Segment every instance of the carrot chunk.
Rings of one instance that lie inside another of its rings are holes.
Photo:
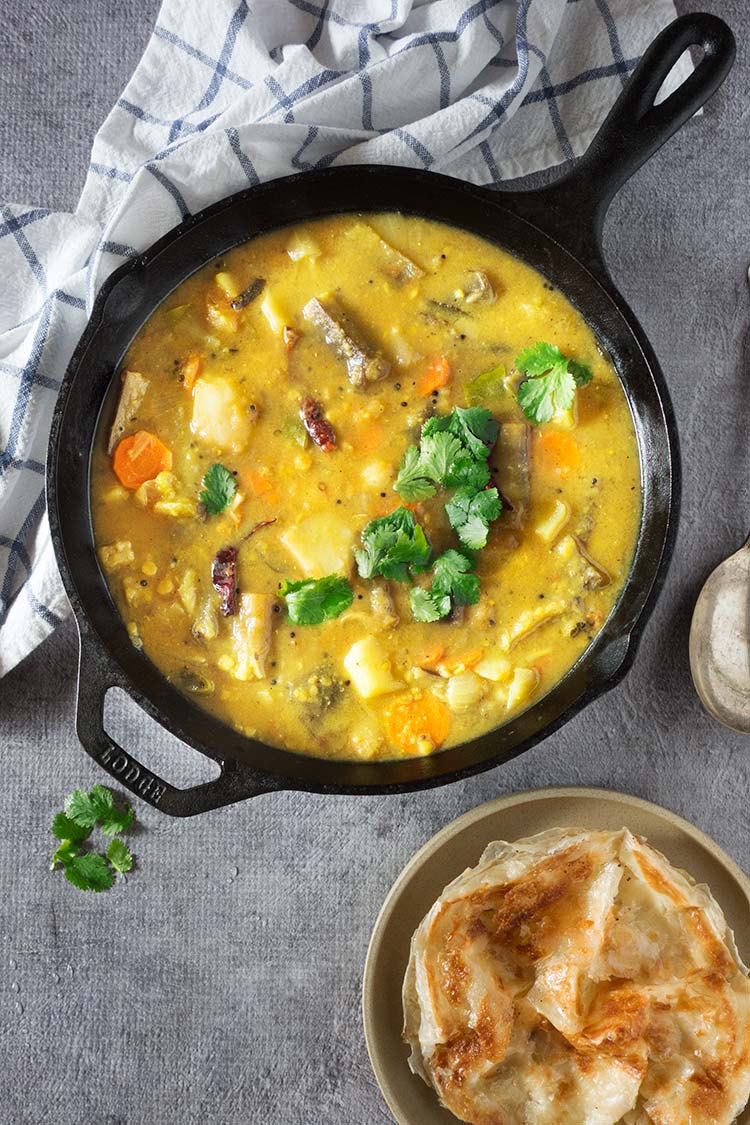
[[[192,392],[196,382],[202,372],[204,358],[201,354],[195,353],[188,356],[186,360],[180,365],[180,378],[186,390]]]
[[[566,477],[577,471],[580,465],[581,457],[581,452],[579,444],[573,436],[563,431],[557,430],[535,431],[534,438],[533,453],[538,463],[550,474]]]
[[[451,723],[449,708],[431,692],[424,691],[408,694],[397,699],[385,714],[385,723],[387,735],[392,744],[409,756],[429,754],[443,743],[448,735]]]
[[[243,483],[254,495],[258,496],[270,493],[273,488],[273,483],[269,477],[262,473],[252,469],[247,469],[242,472],[241,477]]]
[[[445,654],[445,647],[442,645],[437,645],[425,653],[417,662],[418,667],[427,670],[435,668]]]
[[[155,478],[160,472],[171,470],[173,461],[171,450],[165,446],[157,436],[144,429],[122,439],[115,449],[113,457],[113,469],[121,484],[127,489],[134,490],[147,481]]]
[[[445,356],[441,356],[433,362],[424,374],[419,384],[419,393],[423,395],[428,395],[446,385],[451,375],[451,367],[449,359]]]
[[[480,662],[484,654],[484,648],[478,648],[461,655],[440,661],[437,665],[438,671],[445,676],[450,676],[458,674],[471,669]]]

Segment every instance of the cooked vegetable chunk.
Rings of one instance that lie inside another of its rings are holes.
[[[324,514],[315,514],[282,533],[280,540],[292,555],[302,571],[308,577],[321,578],[334,573],[347,574],[352,567],[352,550],[355,534],[351,527],[342,519]]]
[[[386,360],[374,349],[365,343],[346,315],[333,298],[329,297],[322,299],[312,298],[303,309],[303,316],[321,331],[326,341],[346,363],[348,377],[353,386],[361,389],[369,383],[384,379],[390,373],[390,363]]]
[[[354,643],[344,657],[343,664],[356,690],[362,698],[366,699],[396,691],[404,687],[403,681],[398,681],[393,675],[389,658],[385,650],[376,638],[370,636]]]
[[[252,413],[239,401],[236,389],[228,379],[217,377],[208,379],[204,377],[195,382],[191,431],[205,443],[221,450],[236,453],[241,453],[248,444],[252,428]]]
[[[239,596],[239,611],[233,623],[232,634],[235,651],[235,665],[233,672],[234,678],[242,681],[265,678],[266,672],[266,664],[271,647],[275,598],[271,595],[265,594],[247,593]]]
[[[124,371],[122,378],[122,384],[116,413],[111,429],[107,448],[107,452],[111,455],[118,443],[128,430],[137,420],[138,413],[150,385],[150,381],[138,372],[130,371]]]

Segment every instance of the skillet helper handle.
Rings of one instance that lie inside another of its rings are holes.
[[[726,23],[712,14],[696,12],[681,16],[664,29],[647,49],[589,148],[566,181],[593,178],[597,186],[602,212],[621,186],[708,101],[725,79],[732,66],[736,51],[735,37]],[[689,77],[660,104],[654,103],[663,83],[682,54],[691,47],[703,48],[703,56]]]
[[[104,728],[104,700],[109,687],[125,686],[111,670],[95,644],[82,633],[80,644],[80,656],[76,706],[76,732],[85,750],[117,783],[162,812],[174,817],[188,817],[282,788],[246,767],[230,761],[220,761],[221,773],[218,778],[187,789],[177,788],[147,768],[108,735]]]

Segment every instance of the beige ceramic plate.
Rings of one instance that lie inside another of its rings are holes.
[[[435,1093],[407,1067],[408,1050],[401,1039],[402,1023],[401,989],[413,931],[449,881],[477,862],[486,845],[497,838],[510,841],[558,826],[575,826],[594,829],[631,829],[665,854],[675,866],[685,869],[697,880],[708,884],[723,909],[735,936],[742,959],[750,965],[750,882],[738,867],[709,837],[681,818],[651,803],[619,793],[595,789],[559,788],[525,792],[484,804],[445,827],[415,855],[392,887],[376,923],[366,961],[363,986],[363,1019],[370,1059],[384,1098],[399,1125],[456,1125],[456,1117],[439,1106]],[[750,1109],[739,1120],[737,1125],[750,1125]]]

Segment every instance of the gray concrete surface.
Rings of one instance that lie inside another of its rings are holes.
[[[0,796],[0,1121],[61,1125],[174,1125],[210,1121],[222,1125],[366,1125],[390,1120],[370,1072],[359,1019],[359,981],[370,930],[386,890],[415,849],[453,817],[500,793],[547,784],[588,784],[623,789],[673,808],[713,835],[747,869],[750,865],[750,742],[718,727],[703,713],[690,684],[687,654],[689,617],[698,588],[715,563],[740,544],[750,527],[747,383],[750,354],[748,112],[750,15],[745,0],[704,0],[704,6],[726,16],[738,34],[741,52],[734,73],[701,119],[690,124],[619,194],[608,221],[607,248],[611,270],[644,323],[672,388],[682,439],[684,466],[683,514],[675,561],[633,671],[624,683],[535,750],[510,766],[426,795],[365,799],[279,794],[185,822],[171,821],[139,805],[138,868],[124,887],[98,897],[79,894],[47,869],[50,816],[68,790],[104,779],[79,749],[72,727],[76,643],[72,626],[64,627],[0,685],[0,731],[3,777]],[[81,185],[90,140],[141,51],[157,6],[154,0],[56,6],[32,0],[5,6],[0,44],[0,195],[52,207],[71,206]],[[144,758],[186,779],[202,775],[192,752],[175,761],[166,740],[116,702],[112,717]]]

